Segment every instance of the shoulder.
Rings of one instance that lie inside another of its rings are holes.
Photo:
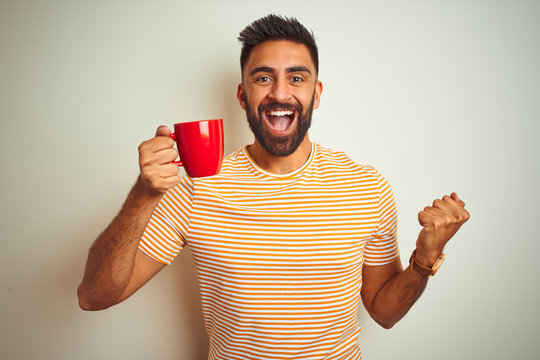
[[[316,150],[315,161],[317,166],[338,172],[342,172],[350,175],[354,175],[362,177],[375,178],[381,177],[380,173],[374,166],[367,164],[361,164],[355,161],[342,151],[332,149],[316,144]]]
[[[246,157],[244,152],[244,148],[241,148],[227,156],[225,158],[222,163],[222,167],[219,175],[226,175],[231,172],[235,172],[242,171],[242,169],[249,169],[249,161]]]
[[[223,159],[221,168],[219,174],[214,176],[192,179],[195,188],[202,188],[206,187],[215,188],[240,181],[245,181],[253,179],[253,172],[249,161],[244,152],[244,148],[241,148],[230,154]]]

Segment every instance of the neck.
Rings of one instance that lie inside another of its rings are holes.
[[[269,153],[263,148],[256,139],[253,144],[248,146],[247,150],[250,156],[257,165],[266,171],[275,174],[285,174],[293,172],[303,166],[307,161],[311,153],[312,145],[307,134],[306,134],[305,138],[295,151],[295,152],[287,156],[276,156]]]

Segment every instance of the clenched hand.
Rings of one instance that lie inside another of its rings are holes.
[[[420,231],[416,244],[417,248],[417,260],[424,266],[431,267],[442,252],[446,244],[466,221],[471,217],[465,207],[465,203],[459,199],[458,195],[454,192],[450,196],[446,195],[441,199],[436,199],[431,206],[426,206],[418,215],[419,224],[424,228]]]
[[[140,144],[138,148],[139,154],[140,177],[146,187],[151,190],[161,193],[165,193],[169,189],[175,186],[181,180],[178,174],[179,168],[177,164],[170,164],[177,158],[178,153],[174,146],[174,141],[169,137],[170,129],[165,126],[161,126],[157,129],[155,137]]]

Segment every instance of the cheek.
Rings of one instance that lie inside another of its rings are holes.
[[[297,91],[291,91],[291,95],[299,102],[304,105],[306,104],[310,104],[312,99],[314,98],[315,92],[313,88],[311,87],[306,87],[308,86],[296,89],[295,90]]]
[[[302,112],[305,113],[310,108],[312,99],[314,99],[311,97],[304,97],[300,100],[299,98],[299,101],[302,107]]]
[[[268,95],[271,91],[271,87],[269,86],[250,86],[250,87],[246,89],[246,94],[249,99],[250,99],[252,104],[255,103],[259,103],[263,101]]]
[[[257,112],[258,106],[262,103],[264,98],[261,98],[255,94],[250,94],[250,96],[246,97],[245,100],[247,105],[251,108],[253,112]]]

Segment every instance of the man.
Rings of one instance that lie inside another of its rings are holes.
[[[270,15],[255,22],[242,31],[239,38],[243,45],[241,56],[242,83],[238,87],[237,97],[255,137],[254,143],[225,158],[220,175],[206,178],[179,178],[177,166],[169,163],[178,156],[167,127],[159,127],[154,138],[142,143],[139,148],[141,174],[118,215],[92,245],[85,274],[78,291],[80,306],[87,310],[105,309],[126,299],[174,259],[185,245],[190,246],[198,272],[205,324],[210,340],[210,359],[267,359],[279,358],[302,359],[359,359],[357,311],[360,294],[365,307],[374,320],[388,329],[404,316],[425,288],[428,278],[441,265],[443,247],[470,216],[455,193],[437,200],[418,214],[422,227],[409,266],[403,271],[396,239],[396,211],[392,192],[385,178],[373,167],[356,164],[345,155],[310,142],[308,134],[312,111],[318,107],[323,85],[318,79],[318,55],[313,35],[296,20]]]

